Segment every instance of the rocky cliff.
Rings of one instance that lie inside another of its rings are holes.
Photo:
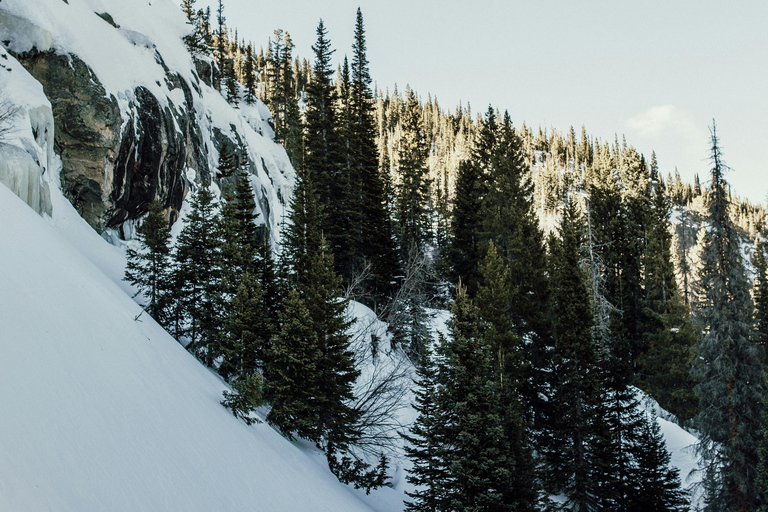
[[[187,193],[214,178],[219,150],[226,139],[245,154],[263,223],[274,233],[281,221],[284,202],[291,192],[294,172],[282,148],[273,143],[268,110],[260,103],[233,108],[197,72],[210,72],[211,63],[188,54],[180,38],[189,28],[177,6],[169,2],[105,2],[98,0],[44,0],[35,7],[24,0],[5,0],[0,3],[0,43],[41,84],[53,114],[53,139],[55,152],[60,158],[59,174],[61,190],[87,222],[100,233],[111,228],[123,236],[125,223],[143,215],[154,198],[166,205],[171,222],[177,218]]]

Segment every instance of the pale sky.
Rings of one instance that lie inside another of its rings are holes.
[[[381,90],[409,85],[426,99],[427,92],[437,97],[444,110],[469,102],[474,113],[485,111],[489,105],[509,111],[515,124],[567,131],[572,124],[579,135],[583,123],[589,134],[608,141],[625,134],[629,142],[648,157],[655,149],[663,175],[677,167],[686,181],[698,172],[704,182],[708,180],[708,127],[715,117],[725,160],[733,169],[726,177],[740,196],[765,203],[768,192],[768,169],[762,151],[768,143],[768,2],[764,0],[737,0],[733,2],[702,0],[589,1],[437,0],[336,0],[329,2],[298,0],[255,2],[251,0],[224,0],[228,26],[239,28],[239,35],[265,47],[275,28],[289,32],[296,46],[295,55],[311,60],[318,19],[323,18],[338,62],[351,53],[356,9],[361,6],[364,17],[371,74]],[[213,0],[198,0],[198,4],[213,4]]]

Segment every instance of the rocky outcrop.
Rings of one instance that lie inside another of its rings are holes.
[[[123,222],[144,215],[152,199],[159,199],[171,212],[174,221],[187,189],[185,169],[194,168],[201,180],[208,181],[210,177],[203,139],[196,122],[192,91],[186,81],[169,72],[166,82],[170,90],[182,89],[184,98],[183,104],[175,105],[166,97],[162,103],[144,87],[136,87],[127,110],[122,111],[115,97],[107,94],[97,78],[78,56],[33,51],[15,56],[42,85],[54,111],[56,151],[62,159],[61,184],[64,193],[87,222],[101,233],[107,228],[120,228]]]

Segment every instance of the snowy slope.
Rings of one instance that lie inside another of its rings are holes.
[[[0,440],[0,511],[111,511],[312,510],[368,510],[361,502],[314,459],[286,441],[267,425],[246,426],[219,404],[224,386],[146,315],[135,321],[140,308],[52,227],[5,187],[0,185],[0,337]]]

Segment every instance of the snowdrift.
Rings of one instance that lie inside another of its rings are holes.
[[[338,483],[329,470],[264,424],[248,427],[219,404],[225,384],[201,365],[151,319],[126,294],[43,219],[6,188],[0,184],[0,375],[0,439],[0,511],[219,511],[238,510],[301,511],[311,510],[348,511],[369,510],[349,489]]]

